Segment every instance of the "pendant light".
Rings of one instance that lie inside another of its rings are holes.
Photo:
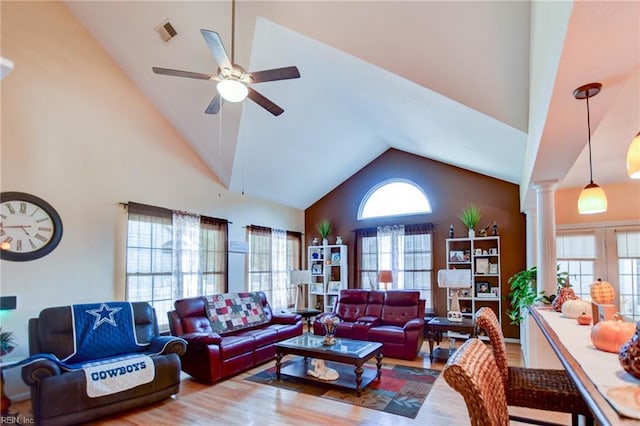
[[[593,182],[593,170],[592,163],[591,140],[590,117],[589,108],[589,99],[599,93],[602,87],[601,83],[590,83],[585,85],[581,86],[574,90],[573,94],[575,98],[579,100],[586,99],[587,113],[588,137],[589,161],[590,179],[590,183],[584,187],[580,194],[578,202],[578,209],[580,214],[591,214],[607,212],[607,199],[603,189]]]
[[[640,133],[639,131],[632,141],[629,147],[626,160],[627,167],[627,171],[630,178],[635,179],[640,179]]]

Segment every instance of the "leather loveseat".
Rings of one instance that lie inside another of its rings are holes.
[[[152,306],[145,302],[106,302],[95,304],[62,306],[46,308],[35,318],[29,319],[29,347],[31,356],[23,361],[22,378],[30,387],[32,408],[35,423],[39,425],[67,425],[87,422],[96,418],[161,400],[178,393],[180,388],[180,357],[186,349],[186,341],[168,336],[159,336],[156,313]],[[125,374],[123,390],[102,390],[103,396],[92,394],[92,382]],[[145,369],[147,383],[133,385],[131,378],[133,370]],[[103,339],[104,335],[100,335],[93,342],[83,331],[97,335],[96,331],[103,330],[113,338],[109,341]],[[134,344],[133,350],[123,352],[119,343],[128,339]],[[83,316],[87,318],[85,329],[78,327],[76,319]],[[86,368],[95,364],[99,371],[89,372]],[[95,352],[103,357],[93,359],[87,355]],[[80,306],[84,310],[73,310]],[[119,365],[106,364],[111,361]]]
[[[184,339],[188,342],[186,354],[182,357],[182,369],[196,380],[205,383],[214,383],[275,358],[275,343],[303,334],[303,324],[301,315],[286,313],[274,313],[271,308],[263,291],[254,293],[236,293],[235,295],[246,297],[254,296],[260,300],[262,320],[258,324],[233,326],[227,331],[216,331],[216,321],[211,321],[211,298],[226,296],[228,301],[235,294],[230,294],[188,298],[175,301],[175,310],[168,312],[171,333]]]
[[[425,300],[420,298],[419,291],[400,290],[380,291],[374,291],[359,289],[346,289],[341,291],[333,312],[318,315],[314,322],[314,334],[321,335],[325,334],[322,323],[324,317],[338,316],[341,321],[337,326],[335,336],[346,338],[379,342],[383,344],[383,356],[388,357],[407,359],[414,359],[420,351],[424,338],[423,330],[424,326]]]

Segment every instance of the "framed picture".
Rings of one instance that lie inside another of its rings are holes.
[[[462,251],[450,251],[449,256],[449,261],[452,262],[463,262],[464,260],[464,252]]]
[[[339,264],[340,262],[340,253],[338,252],[336,252],[331,254],[331,263],[335,265]]]
[[[322,264],[320,263],[313,263],[311,269],[311,274],[314,275],[322,275],[323,273],[322,268]]]
[[[327,292],[330,293],[337,293],[340,291],[341,287],[341,282],[339,281],[329,281],[328,285],[328,289]]]
[[[323,293],[324,291],[323,287],[323,283],[311,283],[310,286],[310,292],[313,293]]]
[[[491,292],[495,298],[500,296],[499,291],[500,289],[497,287],[491,287]]]
[[[485,274],[489,273],[489,262],[488,258],[476,258],[476,268],[475,273],[478,274]]]
[[[316,260],[321,259],[322,255],[321,249],[311,249],[311,259]]]
[[[478,296],[482,294],[485,295],[492,295],[491,292],[491,288],[489,282],[480,281],[476,283],[476,293]]]
[[[490,263],[489,266],[488,273],[491,274],[498,274],[498,267],[497,263]]]

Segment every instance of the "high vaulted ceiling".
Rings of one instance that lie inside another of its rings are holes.
[[[532,181],[559,179],[562,187],[582,187],[588,182],[586,107],[571,96],[574,88],[596,80],[604,84],[602,93],[590,101],[595,181],[601,184],[627,181],[623,160],[630,140],[640,129],[640,1],[589,2],[463,1],[328,1],[238,1],[235,9],[234,60],[250,71],[294,65],[300,69],[301,79],[256,84],[254,88],[286,110],[276,118],[248,99],[239,104],[225,103],[217,116],[203,113],[216,92],[215,82],[152,74],[152,66],[215,74],[217,66],[200,34],[200,28],[218,31],[231,57],[232,33],[232,3],[228,1],[167,2],[163,1],[68,1],[68,7],[154,105],[167,118],[229,189],[305,209],[390,147],[413,153],[521,185],[524,209]],[[168,18],[179,35],[166,45],[153,30]]]

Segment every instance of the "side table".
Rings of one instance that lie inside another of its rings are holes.
[[[306,309],[295,310],[294,313],[297,314],[301,315],[305,320],[306,318],[307,326],[307,332],[311,332],[311,318],[316,316],[320,314],[321,312],[322,311],[316,309],[310,308]]]
[[[471,338],[476,336],[476,329],[475,320],[468,318],[463,318],[462,322],[451,322],[445,317],[436,317],[424,323],[424,333],[428,340],[430,353],[429,356],[431,363],[434,359],[446,361],[455,346],[455,339],[452,338],[448,349],[444,349],[439,347],[433,348],[434,340],[438,345],[441,341],[443,332],[451,331],[464,334],[469,334]]]

